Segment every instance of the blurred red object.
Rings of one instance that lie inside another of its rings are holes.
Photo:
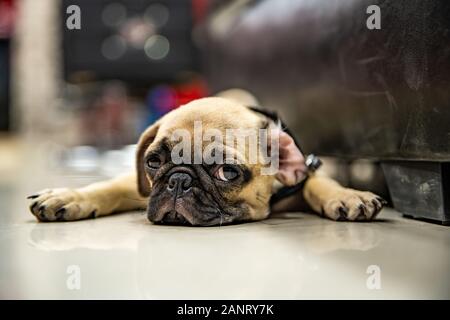
[[[0,0],[0,38],[8,38],[12,37],[14,23],[16,16],[16,11],[15,0]]]
[[[207,0],[192,0],[192,12],[194,21],[194,25],[195,24],[202,22],[206,16],[207,11],[208,9],[209,1]]]
[[[175,107],[182,105],[194,100],[207,96],[207,88],[205,83],[203,79],[199,77],[199,78],[186,83],[180,84],[174,87],[176,95],[176,103]]]

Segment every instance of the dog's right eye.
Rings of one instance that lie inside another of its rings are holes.
[[[215,174],[216,178],[222,181],[230,181],[234,180],[239,176],[239,172],[233,166],[227,165],[223,165],[217,170]]]
[[[152,169],[157,169],[161,166],[162,162],[160,158],[156,155],[151,155],[147,160],[147,166]]]

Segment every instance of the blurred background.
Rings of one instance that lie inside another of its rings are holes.
[[[443,0],[399,0],[393,1],[333,0],[188,0],[0,0],[0,201],[7,203],[11,196],[38,188],[71,185],[77,186],[100,178],[114,176],[133,167],[134,145],[143,129],[162,115],[184,103],[234,87],[243,88],[253,93],[263,106],[277,111],[296,134],[306,152],[319,154],[328,161],[331,175],[347,185],[375,191],[392,201],[397,210],[408,215],[445,223],[449,221],[450,101],[450,14],[449,5]],[[381,11],[381,30],[367,28],[367,6],[377,4]],[[73,13],[66,10],[73,4],[80,8],[80,29],[70,29],[66,23]]]
[[[178,106],[207,95],[208,89],[202,70],[202,59],[194,38],[195,30],[205,17],[207,2],[203,0],[187,1],[149,1],[145,0],[125,1],[7,0],[0,0],[0,151],[0,183],[4,202],[8,204],[12,194],[20,193],[24,184],[18,177],[26,176],[25,180],[39,181],[35,186],[41,190],[46,184],[55,185],[67,184],[76,186],[113,176],[133,168],[134,146],[141,132],[158,118]],[[74,16],[73,5],[79,7],[79,16]],[[80,28],[70,26],[78,19]],[[30,171],[34,179],[29,178]]]
[[[370,299],[441,299],[449,297],[450,240],[447,227],[436,225],[450,223],[450,2],[445,0],[0,0],[0,299],[173,298],[277,299],[281,298]],[[374,223],[337,223],[308,214],[290,213],[256,223],[210,228],[189,228],[152,226],[143,212],[68,223],[37,223],[29,211],[26,197],[44,188],[79,187],[134,169],[135,144],[141,132],[157,118],[184,103],[231,88],[243,88],[256,96],[262,106],[280,114],[306,152],[320,155],[329,174],[347,186],[375,191],[390,201],[396,210],[385,208]],[[80,266],[83,281],[81,291],[68,288],[68,266]],[[382,269],[382,290],[370,290],[367,284],[369,265]],[[370,29],[366,24],[375,11],[367,11],[372,4],[379,7],[380,29]],[[80,30],[76,28],[76,7],[80,10]],[[403,218],[402,214],[426,220],[418,221]]]

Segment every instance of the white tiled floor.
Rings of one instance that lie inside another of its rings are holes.
[[[0,183],[0,298],[39,299],[55,298],[72,299],[96,298],[193,299],[201,298],[212,299],[303,299],[326,298],[336,299],[359,298],[363,299],[450,298],[450,228],[403,218],[391,209],[383,210],[376,223],[348,223],[328,221],[308,214],[284,214],[262,222],[231,226],[204,228],[156,226],[147,221],[144,213],[133,213],[69,223],[37,223],[27,210],[26,194],[37,189],[64,184],[74,186],[84,183],[78,177],[31,170],[21,166],[19,171]],[[381,290],[370,290],[366,283],[369,276],[366,272],[371,264],[380,267]],[[74,279],[66,271],[73,265],[78,266],[81,274],[81,290],[69,290],[66,282]]]

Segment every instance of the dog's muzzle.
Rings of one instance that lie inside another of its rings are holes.
[[[163,224],[190,224],[189,220],[180,212],[185,211],[179,206],[184,206],[184,197],[192,196],[192,188],[195,173],[189,168],[185,167],[180,167],[168,173],[169,176],[166,183],[167,183],[165,192],[170,198],[167,205],[166,211],[162,210],[158,215],[151,220],[156,223]]]

